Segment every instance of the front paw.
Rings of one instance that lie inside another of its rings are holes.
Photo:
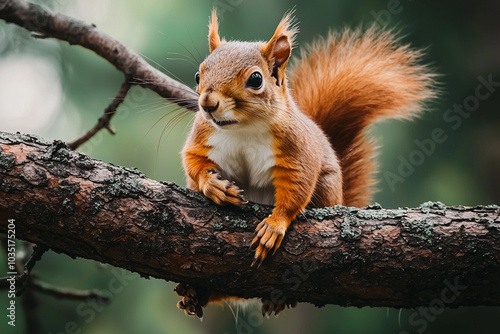
[[[215,170],[207,170],[207,171],[201,185],[201,190],[205,196],[209,198],[219,205],[226,205],[231,204],[236,205],[240,205],[248,203],[248,202],[243,195],[243,190],[236,186],[234,182],[231,182],[227,180],[223,180],[221,175]]]
[[[251,248],[256,247],[256,250],[254,260],[252,263],[252,267],[255,263],[259,262],[259,266],[266,257],[269,252],[274,248],[274,253],[279,247],[285,235],[288,224],[285,222],[279,221],[271,217],[268,217],[261,222],[257,227],[255,231],[256,235],[252,242]]]

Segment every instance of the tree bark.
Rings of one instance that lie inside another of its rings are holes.
[[[471,207],[447,207],[440,203],[427,202],[418,208],[387,210],[376,205],[361,209],[341,207],[307,210],[292,224],[280,249],[258,268],[250,267],[254,254],[249,248],[255,226],[272,211],[270,207],[251,203],[243,207],[219,207],[201,195],[168,182],[159,182],[146,178],[140,171],[104,163],[70,150],[60,140],[49,143],[30,135],[0,133],[0,232],[7,232],[8,219],[15,219],[16,238],[48,246],[54,251],[107,263],[149,276],[187,283],[246,298],[268,296],[322,305],[412,307],[440,302],[444,305],[454,307],[462,305],[500,305],[500,207],[495,205]]]

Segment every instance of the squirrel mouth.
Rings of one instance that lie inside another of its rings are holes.
[[[233,124],[235,124],[238,122],[235,120],[220,120],[212,119],[213,123],[221,127]]]

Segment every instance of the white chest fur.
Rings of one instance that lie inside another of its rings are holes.
[[[211,134],[208,140],[208,145],[213,147],[209,152],[208,157],[220,167],[220,171],[223,177],[231,181],[235,181],[238,186],[244,190],[244,195],[248,200],[263,204],[274,204],[274,188],[272,182],[272,169],[275,164],[274,153],[272,147],[272,136],[266,128],[257,129],[253,127],[249,129],[225,130],[218,129]]]

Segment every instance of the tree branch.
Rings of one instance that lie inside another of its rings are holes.
[[[196,104],[192,102],[197,100],[197,94],[189,87],[173,79],[150,65],[135,52],[108,35],[96,29],[95,25],[86,23],[65,15],[57,13],[53,13],[39,5],[20,0],[0,0],[0,18],[7,22],[16,24],[30,31],[38,33],[45,37],[49,37],[66,41],[72,45],[76,44],[93,51],[100,56],[108,61],[120,71],[124,73],[126,77],[131,78],[138,84],[154,91],[161,96],[179,105],[196,111]]]
[[[87,301],[88,300],[97,300],[104,304],[109,304],[110,298],[98,290],[80,290],[68,288],[63,288],[35,279],[30,282],[30,284],[35,291],[51,296],[58,299],[81,300]]]
[[[112,135],[116,134],[110,128],[110,121],[116,112],[118,106],[122,103],[126,96],[131,86],[127,79],[125,79],[121,86],[119,91],[113,100],[104,111],[102,116],[99,118],[97,124],[86,133],[82,136],[67,144],[70,149],[74,150],[94,136],[96,133],[102,129],[107,129]]]
[[[18,297],[22,295],[29,281],[31,272],[36,263],[41,259],[43,254],[48,250],[48,247],[44,245],[39,246],[35,245],[33,249],[33,253],[29,259],[24,266],[24,270],[22,274],[16,277],[16,296]]]
[[[138,171],[93,160],[83,154],[69,150],[61,141],[47,143],[33,136],[0,133],[0,232],[6,232],[8,219],[15,219],[17,237],[32,242],[45,245],[58,252],[104,262],[149,276],[196,285],[247,298],[273,295],[318,305],[330,304],[364,306],[413,307],[440,300],[448,306],[471,305],[500,305],[500,207],[494,205],[473,207],[446,207],[440,203],[425,203],[420,208],[388,210],[375,206],[362,209],[340,207],[308,210],[294,222],[279,250],[258,269],[250,267],[254,254],[248,249],[257,223],[271,212],[271,207],[254,204],[239,208],[216,206],[203,196],[170,183],[151,180]]]
[[[110,133],[114,134],[108,125],[111,119],[120,103],[124,100],[132,84],[136,84],[152,90],[169,101],[193,111],[197,111],[197,93],[187,86],[173,79],[150,65],[136,53],[108,35],[97,30],[95,25],[85,23],[63,14],[53,13],[39,5],[20,0],[0,0],[0,18],[9,23],[13,23],[35,33],[35,38],[56,38],[72,44],[80,45],[94,52],[108,61],[125,75],[125,81],[122,85],[117,95],[110,105],[105,109],[104,114],[98,121],[96,125],[86,133],[68,144],[70,148],[75,149],[84,143],[105,127]]]

